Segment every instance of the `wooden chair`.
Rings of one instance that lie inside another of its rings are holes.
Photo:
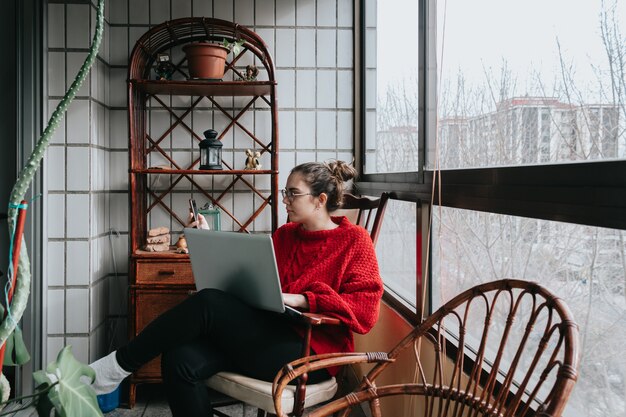
[[[415,396],[411,408],[413,415],[428,416],[560,416],[577,378],[578,348],[578,330],[565,303],[538,284],[519,280],[502,280],[479,285],[464,292],[449,301],[415,328],[388,353],[355,353],[348,355],[318,355],[289,363],[277,376],[274,383],[275,406],[278,416],[286,415],[279,399],[287,383],[301,374],[325,367],[370,362],[376,364],[364,377],[359,387],[351,393],[311,412],[309,417],[322,417],[341,411],[341,416],[346,416],[355,405],[368,401],[372,416],[381,417],[380,398],[391,396]],[[415,351],[410,357],[414,358],[416,377],[413,381],[401,381],[388,385],[377,385],[376,380],[408,348]]]
[[[229,372],[220,372],[207,380],[207,386],[234,399],[257,408],[259,417],[265,413],[275,414],[272,383]],[[301,416],[305,408],[325,402],[333,398],[338,388],[337,382],[335,378],[316,384],[307,385],[307,373],[301,373],[296,384],[284,388],[280,397],[283,412],[292,414],[297,417]],[[345,215],[355,223],[365,227],[370,233],[373,243],[376,244],[387,202],[390,196],[388,193],[383,193],[380,198],[358,197],[349,195],[344,198],[341,209],[337,214]],[[317,314],[305,313],[302,324],[305,328],[305,338],[303,342],[302,356],[307,357],[310,353],[310,339],[313,326],[326,325],[342,325],[338,319]],[[214,414],[222,414],[218,410]]]

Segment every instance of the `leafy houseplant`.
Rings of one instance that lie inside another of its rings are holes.
[[[224,38],[222,44],[218,44],[204,41],[189,43],[183,47],[188,63],[190,78],[209,79],[214,79],[221,80],[224,74],[225,62],[228,53],[232,51],[235,56],[239,54],[242,49],[244,41],[238,40],[231,42]]]

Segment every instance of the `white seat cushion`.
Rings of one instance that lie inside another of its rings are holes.
[[[264,410],[270,413],[275,413],[272,395],[272,383],[229,372],[220,372],[207,380],[206,385],[211,388],[245,403]],[[315,405],[333,398],[337,390],[337,385],[335,377],[317,384],[307,384],[305,404],[305,408]],[[292,412],[295,392],[295,386],[290,385],[283,391],[282,398],[283,410],[286,414]]]

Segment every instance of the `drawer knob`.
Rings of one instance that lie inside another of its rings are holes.
[[[158,273],[158,275],[163,276],[167,276],[176,274],[175,273],[175,272],[170,270],[159,270]]]

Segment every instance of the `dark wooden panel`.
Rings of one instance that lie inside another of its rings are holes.
[[[151,289],[135,288],[133,298],[136,306],[135,327],[135,336],[159,315],[177,305],[190,296],[192,292],[188,290],[179,290],[167,289],[163,290],[155,289]],[[134,375],[135,378],[161,378],[160,363],[160,356],[141,367]]]

